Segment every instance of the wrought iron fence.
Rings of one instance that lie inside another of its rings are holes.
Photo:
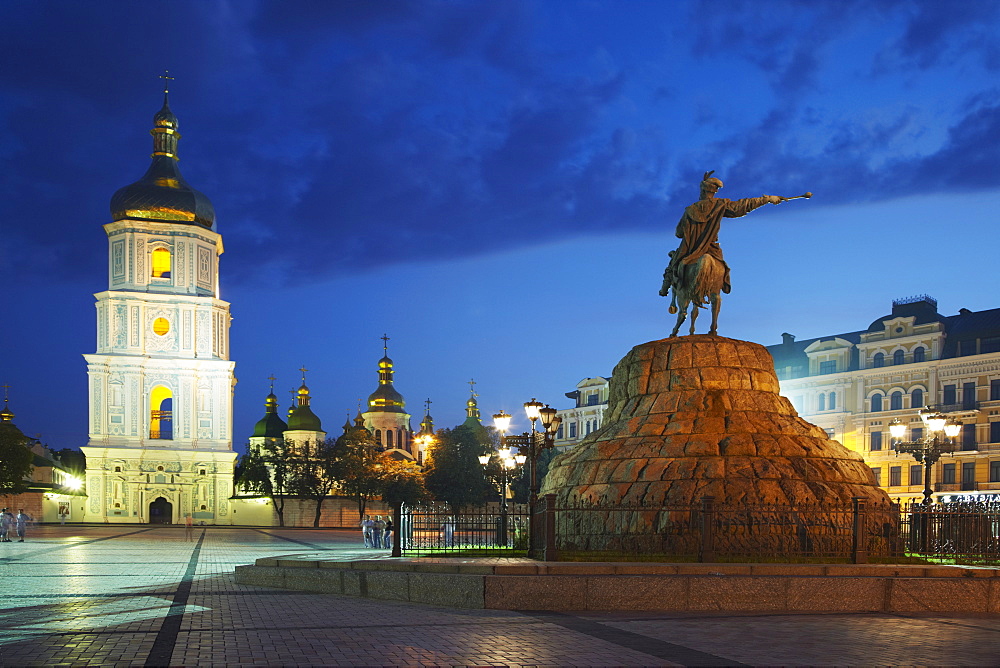
[[[403,506],[399,530],[397,534],[402,554],[409,556],[436,554],[449,554],[505,556],[525,555],[528,547],[529,517],[527,506],[522,504],[509,504],[505,510],[497,504],[474,508],[467,508],[457,515],[446,503],[416,506]]]
[[[904,506],[901,510],[902,531],[906,539],[906,549],[911,553],[932,558],[990,563],[1000,562],[1000,502],[990,501],[963,501],[929,505],[915,504]]]

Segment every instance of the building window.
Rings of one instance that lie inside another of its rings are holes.
[[[837,372],[836,363],[835,359],[828,361],[821,361],[819,364],[819,374],[829,374]]]
[[[970,410],[974,410],[976,407],[976,382],[970,382],[968,383],[963,383],[963,409]]]
[[[390,449],[394,447],[394,435],[392,430],[387,429],[385,433],[386,437],[386,447]]]
[[[826,396],[823,392],[818,395],[818,411],[823,411],[827,409],[825,405],[826,401]]]
[[[990,443],[1000,443],[1000,421],[989,422],[990,426]]]
[[[155,248],[151,254],[152,277],[157,278],[170,278],[171,274],[171,254],[169,250],[162,248]]]
[[[577,438],[577,422],[572,422],[569,426],[569,438]]]
[[[1000,337],[987,337],[980,340],[980,352],[981,354],[1000,352]]]
[[[876,394],[871,397],[871,412],[882,412],[882,395]]]
[[[151,390],[149,404],[150,413],[149,430],[149,436],[150,440],[172,440],[172,393],[169,388],[162,386],[156,386]]]
[[[962,441],[961,449],[964,451],[973,451],[977,450],[976,435],[976,424],[963,424],[961,437]]]
[[[897,487],[901,485],[901,466],[894,466],[889,468],[889,487]]]
[[[879,352],[874,355],[873,360],[873,367],[878,368],[883,367],[885,362],[884,358],[884,354],[881,352]]]
[[[832,391],[829,395],[829,409],[832,410],[836,409],[836,393]]]
[[[962,462],[962,486],[963,490],[970,490],[974,489],[975,477],[975,462]]]
[[[1000,482],[1000,460],[990,461],[989,476],[989,482]]]
[[[599,402],[599,394],[595,392],[587,396],[587,405],[597,405]]]
[[[995,379],[990,381],[990,400],[993,401],[1000,400],[1000,379]]]
[[[872,467],[871,469],[875,479],[876,485],[881,486],[882,482],[881,477],[881,467]]]
[[[919,465],[911,465],[909,475],[909,486],[917,486],[922,485],[923,467]]]
[[[893,354],[893,365],[900,365],[904,364],[904,351],[901,349],[897,349]]]
[[[925,347],[918,347],[914,349],[913,356],[913,363],[921,363],[925,361]]]
[[[882,451],[882,431],[873,431],[870,435],[870,451]]]
[[[375,429],[375,441],[381,446],[383,445],[381,432],[382,431],[377,429],[376,431]]]
[[[949,406],[953,405],[957,403],[957,392],[956,385],[952,384],[943,386],[942,395],[942,404]]]
[[[955,484],[956,480],[956,463],[947,463],[943,465],[942,476],[942,484]]]
[[[206,475],[206,470],[204,469],[200,469],[199,471],[199,475],[204,476]]]
[[[916,441],[923,441],[924,430],[922,427],[918,427],[911,430],[911,440]]]
[[[121,466],[115,466],[114,471],[115,472],[121,472],[122,470]],[[1000,423],[996,423],[999,424],[1000,424]]]
[[[902,392],[897,391],[890,394],[890,410],[902,410]]]
[[[920,388],[914,388],[911,393],[911,408],[918,408],[923,407],[924,403],[923,394],[923,390]]]

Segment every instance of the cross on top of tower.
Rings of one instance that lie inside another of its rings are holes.
[[[425,403],[425,416],[429,415],[430,405],[433,401],[429,398],[427,398],[424,403]]]
[[[390,338],[384,333],[382,337],[380,337],[383,341],[383,348],[386,355],[387,357],[387,343]]]
[[[475,379],[470,379],[470,381],[467,381],[470,386],[470,391],[473,397],[479,396],[475,393],[474,387],[476,383]]]
[[[164,79],[164,92],[166,95],[169,91],[168,89],[169,85],[169,81],[175,80],[175,77],[169,76],[169,71],[165,70],[163,75],[159,75],[159,78]]]
[[[306,369],[304,365],[299,370],[302,374],[302,381],[304,385],[306,381],[306,373],[309,369]]]
[[[273,395],[274,380],[275,382],[276,378],[273,374],[273,371],[272,373],[268,378],[270,382],[270,391]]]

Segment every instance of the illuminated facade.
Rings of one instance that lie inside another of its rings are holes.
[[[560,410],[556,414],[563,419],[555,438],[555,448],[566,449],[578,443],[591,433],[597,430],[603,423],[603,416],[608,404],[610,378],[595,377],[582,379],[577,385],[577,389],[565,395],[569,398],[574,399],[576,404],[573,408]]]
[[[384,346],[385,355],[378,361],[378,387],[368,398],[366,411],[362,414],[364,425],[373,435],[376,441],[389,453],[400,458],[422,462],[425,455],[422,451],[423,445],[414,442],[412,429],[410,425],[410,415],[405,410],[405,402],[401,394],[394,388],[393,381],[394,372],[393,362],[387,355],[387,347]],[[388,341],[388,337],[383,337],[383,341]]]
[[[933,467],[932,480],[936,498],[1000,495],[1000,308],[975,312],[963,309],[951,317],[938,314],[936,301],[925,295],[893,302],[891,313],[874,321],[867,329],[800,341],[785,333],[783,343],[769,346],[784,396],[790,399],[802,417],[825,429],[834,438],[862,455],[875,472],[881,486],[895,499],[920,500],[923,487],[923,469],[911,456],[894,453],[887,425],[896,417],[909,426],[908,441],[923,437],[918,410],[926,406],[945,413],[963,423],[957,452],[943,457]]]
[[[87,521],[122,523],[179,523],[189,511],[199,524],[231,524],[229,501],[235,456],[231,442],[231,428],[234,362],[229,361],[230,305],[219,298],[219,257],[223,251],[222,237],[216,232],[214,210],[208,198],[184,182],[177,165],[178,123],[165,96],[162,109],[154,116],[152,164],[140,180],[117,191],[111,199],[112,221],[104,226],[109,246],[109,289],[97,294],[97,352],[85,356],[89,378],[89,442],[82,449],[86,456]]]

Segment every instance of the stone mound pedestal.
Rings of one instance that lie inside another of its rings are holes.
[[[713,496],[719,505],[770,505],[793,506],[820,504],[849,509],[853,497],[863,497],[873,503],[887,504],[889,500],[860,456],[829,438],[823,430],[799,417],[790,402],[778,394],[779,386],[770,354],[759,344],[708,335],[669,338],[636,346],[615,367],[603,426],[571,450],[554,459],[542,486],[542,494],[556,494],[560,505],[581,498],[598,504],[696,505],[703,496]]]

